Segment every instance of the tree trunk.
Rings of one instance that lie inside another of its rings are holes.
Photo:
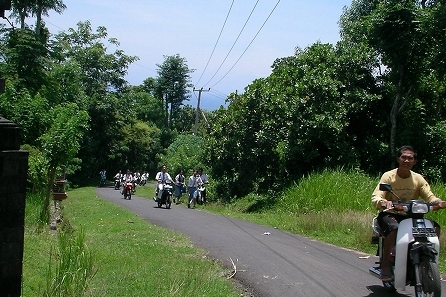
[[[397,123],[398,107],[400,99],[400,95],[399,88],[397,88],[397,93],[394,100],[390,115],[391,130],[390,133],[390,148],[389,146],[391,156],[393,156],[395,151],[395,147],[396,131]],[[391,163],[392,168],[395,167],[395,161],[393,157],[392,160],[392,165]]]
[[[36,25],[35,32],[38,37],[40,35],[42,19],[42,4],[39,4],[38,9],[37,7],[36,18]]]
[[[399,80],[396,87],[396,93],[390,115],[391,128],[390,135],[390,152],[392,157],[395,155],[396,148],[395,146],[397,126],[397,117],[403,109],[406,104],[411,92],[412,88],[410,85],[404,99],[403,98],[402,89],[405,72],[404,69],[404,65],[400,65]],[[391,163],[392,168],[396,166],[396,162],[395,158],[392,158],[392,164]]]
[[[171,103],[170,106],[168,121],[168,127],[171,128],[172,123],[173,107],[173,103]]]
[[[169,127],[169,115],[168,100],[167,96],[166,94],[165,101],[165,122],[167,127]]]
[[[44,204],[40,214],[40,218],[42,222],[48,221],[49,217],[49,209],[50,199],[54,183],[55,174],[56,168],[56,166],[50,166],[48,170],[47,179],[47,187]]]
[[[19,12],[20,18],[20,27],[21,29],[25,29],[25,19],[27,14],[25,9],[23,9]]]

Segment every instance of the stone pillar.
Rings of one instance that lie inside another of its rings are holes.
[[[28,152],[20,149],[20,128],[16,125],[8,120],[0,117],[0,295],[8,297],[21,297],[22,269],[24,242],[24,223],[25,207],[26,185],[28,165]]]

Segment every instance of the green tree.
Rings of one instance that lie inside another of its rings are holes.
[[[302,50],[297,48],[295,56],[278,59],[274,62],[272,74],[267,79],[258,79],[246,88],[244,95],[231,94],[228,99],[230,103],[227,110],[222,109],[218,111],[210,136],[210,157],[213,177],[221,183],[217,190],[219,194],[229,194],[229,197],[242,196],[252,191],[263,192],[283,186],[287,181],[319,168],[342,166],[359,166],[360,163],[358,137],[351,132],[362,133],[351,126],[361,120],[356,114],[364,113],[379,98],[365,89],[374,85],[374,79],[370,71],[374,60],[363,56],[359,48],[352,49],[341,44],[337,47],[327,44],[316,43]]]
[[[128,56],[122,50],[118,48],[120,44],[117,39],[113,38],[106,39],[108,35],[106,28],[102,26],[98,27],[94,33],[89,21],[77,23],[77,29],[70,28],[67,32],[61,32],[55,36],[54,47],[54,58],[60,61],[69,60],[75,60],[82,70],[83,76],[83,85],[86,96],[92,97],[95,94],[103,95],[111,91],[121,92],[125,90],[127,83],[125,76],[129,65],[138,59],[136,56]],[[110,53],[112,46],[118,47],[114,52]]]
[[[175,121],[180,108],[184,103],[184,101],[188,101],[190,96],[189,88],[192,87],[190,75],[194,70],[188,68],[186,59],[179,56],[179,54],[172,56],[164,56],[164,60],[162,64],[158,64],[156,84],[156,95],[159,100],[163,102],[165,115],[165,121],[166,127],[170,128]]]
[[[0,94],[0,115],[12,121],[21,127],[22,131],[21,133],[22,143],[36,146],[38,143],[37,139],[46,131],[51,119],[47,111],[51,108],[45,97],[41,96],[39,93],[34,96],[30,95],[27,89],[17,90],[12,83],[8,82],[5,93]]]
[[[11,1],[12,7],[12,15],[16,17],[20,23],[20,27],[21,29],[25,29],[26,25],[25,21],[26,19],[30,14],[32,8],[36,3],[36,1],[30,0],[13,0]]]
[[[178,110],[177,116],[174,123],[173,124],[172,128],[176,130],[181,134],[185,133],[189,133],[193,132],[194,123],[195,121],[196,109],[190,105],[188,103]],[[200,135],[204,135],[203,132],[202,134],[198,134]],[[202,122],[201,125],[203,125]]]
[[[33,95],[37,93],[41,87],[47,83],[47,74],[45,70],[48,65],[49,52],[46,46],[46,36],[38,36],[32,31],[28,29],[14,29],[12,30],[4,30],[1,41],[2,57],[3,62],[0,69],[3,76],[12,81],[17,89],[27,89]]]
[[[77,84],[81,87],[84,100],[80,105],[86,109],[90,117],[91,128],[84,136],[79,156],[83,160],[90,160],[82,163],[82,176],[77,176],[83,180],[76,181],[82,183],[96,178],[97,174],[101,168],[107,168],[111,162],[118,162],[122,157],[121,143],[124,137],[123,130],[124,126],[134,120],[136,116],[132,99],[122,95],[126,92],[128,84],[125,78],[129,64],[136,61],[138,57],[126,55],[119,47],[119,42],[114,38],[108,38],[107,28],[100,26],[93,32],[90,22],[78,22],[76,29],[72,28],[65,32],[55,35],[52,45],[53,50],[52,58],[60,64],[64,65],[68,68],[54,68],[54,70],[59,71],[68,77],[66,70],[72,68]],[[70,91],[75,89],[75,85],[70,85]]]
[[[150,126],[146,123],[137,120],[135,123],[129,123],[123,127],[123,131],[124,137],[121,146],[122,154],[125,159],[125,166],[133,171],[137,170],[144,171],[149,171],[155,169],[157,165],[156,161],[157,157],[162,148],[160,143],[161,133],[160,129],[155,126]]]
[[[396,139],[399,131],[398,120],[404,117],[403,113],[405,109],[416,106],[420,80],[423,75],[429,72],[426,68],[426,56],[428,52],[428,46],[425,40],[426,33],[423,29],[426,25],[424,16],[427,11],[427,4],[436,1],[421,1],[411,0],[399,1],[395,0],[389,1],[382,1],[378,0],[370,1],[359,0],[353,2],[350,8],[345,10],[340,20],[341,28],[341,35],[344,40],[348,40],[354,43],[365,43],[374,49],[375,55],[379,60],[379,70],[378,75],[381,82],[383,100],[389,101],[388,118],[390,123],[389,132],[389,148],[392,156],[395,149],[396,143],[405,139],[403,138]],[[419,121],[414,128],[420,130],[424,128]],[[405,125],[403,129],[408,130],[412,128]]]
[[[181,169],[184,170],[185,176],[192,172],[192,170],[202,166],[206,172],[208,167],[206,163],[206,147],[207,141],[203,138],[198,136],[187,134],[182,134],[177,136],[170,146],[167,148],[166,153],[160,160],[158,166],[160,168],[162,164],[168,165],[167,166],[171,175],[176,175]]]
[[[21,30],[26,28],[26,23],[25,21],[27,17],[32,16],[36,16],[36,34],[40,36],[40,32],[42,25],[42,15],[48,16],[49,11],[53,10],[60,14],[61,14],[66,7],[62,0],[11,0],[12,8],[12,14],[19,20]]]
[[[143,85],[141,86],[133,86],[128,88],[123,94],[123,100],[133,107],[132,108],[135,112],[136,119],[145,122],[149,123],[153,123],[157,126],[160,127],[164,126],[163,106],[160,101],[153,96],[152,92],[148,91]]]
[[[60,0],[34,0],[36,1],[35,6],[31,8],[32,15],[36,17],[36,24],[35,31],[37,35],[40,35],[41,30],[42,26],[42,16],[48,16],[50,11],[52,10],[60,14],[66,9],[66,5]]]
[[[39,137],[43,153],[48,163],[47,176],[47,188],[45,202],[41,214],[41,219],[44,220],[48,218],[50,197],[57,171],[61,165],[69,165],[73,160],[77,154],[80,147],[80,142],[85,132],[88,128],[88,122],[89,118],[87,112],[80,110],[76,104],[72,103],[67,103],[55,107],[50,110],[51,125],[47,131]]]

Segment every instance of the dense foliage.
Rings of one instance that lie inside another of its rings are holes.
[[[305,48],[296,48],[294,55],[272,61],[272,73],[267,77],[257,79],[247,86],[242,94],[234,93],[227,97],[228,107],[206,113],[207,122],[201,121],[198,132],[193,136],[195,117],[201,113],[186,104],[191,94],[190,73],[186,59],[178,55],[166,56],[158,66],[157,78],[147,77],[140,86],[130,86],[125,79],[128,66],[139,58],[126,55],[115,38],[109,38],[105,26],[94,30],[89,22],[79,22],[77,27],[52,35],[40,18],[34,26],[26,25],[27,15],[42,16],[53,10],[62,13],[66,6],[60,1],[18,1],[13,1],[13,15],[21,28],[0,27],[0,72],[7,80],[6,91],[0,95],[0,114],[20,125],[23,130],[23,142],[33,152],[30,179],[41,185],[41,166],[49,166],[52,156],[47,153],[49,137],[60,137],[51,129],[57,109],[70,106],[86,113],[72,115],[83,119],[75,123],[68,121],[62,130],[77,127],[76,143],[58,165],[66,168],[70,180],[77,184],[96,182],[101,169],[107,169],[109,179],[119,170],[148,171],[153,175],[162,163],[166,163],[172,175],[181,168],[187,170],[201,165],[211,176],[211,182],[216,192],[213,196],[228,200],[254,192],[274,196],[274,191],[312,171],[340,167],[351,168],[374,175],[393,167],[395,149],[403,144],[411,144],[419,149],[420,161],[417,168],[431,180],[445,180],[446,138],[445,108],[446,84],[446,0],[353,0],[350,6],[345,8],[339,20],[341,40],[335,44],[314,43]]]
[[[444,143],[445,66],[440,57],[444,57],[446,1],[426,1],[400,0],[382,1],[354,0],[350,7],[346,7],[340,19],[341,40],[335,45],[316,43],[304,49],[297,48],[293,56],[278,59],[274,62],[272,74],[264,79],[258,79],[245,88],[244,95],[232,94],[229,99],[230,104],[227,110],[219,110],[210,135],[210,146],[213,178],[221,182],[219,194],[230,193],[229,197],[241,197],[253,191],[264,192],[272,188],[286,184],[313,170],[343,166],[361,169],[370,174],[376,174],[393,166],[395,149],[403,144],[411,144],[418,148],[422,161],[418,169],[430,179],[443,180],[446,176],[441,162],[446,154]]]

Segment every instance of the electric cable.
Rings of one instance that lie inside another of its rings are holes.
[[[215,76],[221,68],[231,52],[245,28],[252,15],[260,0],[257,0],[257,1],[253,8],[244,25],[239,33],[239,34],[233,44],[228,53],[216,71],[213,75],[209,80],[208,82],[203,85],[206,86]]]
[[[205,72],[206,71],[211,59],[213,55],[217,45],[219,41],[226,24],[227,21],[233,6],[235,0],[233,0],[228,12],[225,20],[219,35],[212,51],[210,56],[202,73],[198,80],[195,84],[196,85],[199,83]]]
[[[226,73],[222,78],[213,85],[210,87],[212,88],[223,80],[236,65],[242,57],[246,52],[255,39],[263,28],[266,23],[280,2],[280,0],[278,0],[278,1],[270,13],[265,21],[260,28],[251,41],[243,52],[233,65]]]

